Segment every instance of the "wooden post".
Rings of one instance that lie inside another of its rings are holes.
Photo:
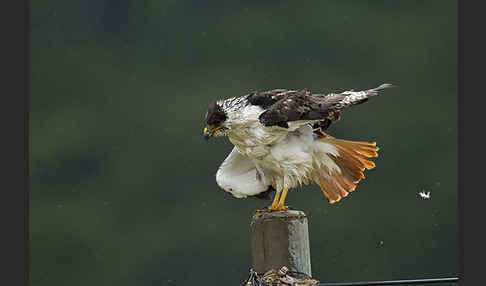
[[[250,224],[251,232],[251,238],[252,260],[253,270],[259,273],[263,273],[271,269],[279,269],[283,266],[287,266],[290,270],[300,272],[311,276],[311,270],[310,253],[308,229],[308,221],[306,215],[301,211],[291,210],[285,211],[256,213],[253,217]]]

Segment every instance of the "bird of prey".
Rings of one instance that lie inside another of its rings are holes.
[[[315,182],[331,204],[338,202],[354,190],[359,181],[365,177],[363,173],[365,169],[371,169],[376,166],[369,158],[378,156],[376,142],[363,142],[338,139],[325,132],[331,124],[340,119],[341,112],[344,108],[366,102],[372,97],[378,95],[379,91],[394,86],[386,83],[375,88],[361,91],[346,91],[339,93],[315,94],[305,89],[298,90],[276,89],[261,92],[255,91],[243,96],[217,100],[210,104],[205,116],[203,134],[205,138],[227,136],[234,147],[216,172],[216,182],[223,189],[237,198],[255,197],[268,198],[270,192],[276,191],[272,204],[265,209],[259,211],[280,211],[288,209],[285,200],[289,189]]]

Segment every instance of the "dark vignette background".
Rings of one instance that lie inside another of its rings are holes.
[[[149,285],[238,284],[245,278],[251,263],[248,226],[253,211],[268,204],[262,201],[236,199],[216,187],[214,172],[233,146],[225,139],[204,142],[201,136],[202,122],[208,103],[217,98],[242,95],[254,89],[285,88],[306,88],[319,93],[376,87],[383,82],[391,82],[401,86],[365,104],[345,110],[341,121],[331,127],[329,133],[339,138],[377,141],[381,148],[376,169],[364,173],[367,177],[349,197],[334,205],[329,205],[315,184],[290,192],[287,203],[307,213],[309,220],[313,275],[323,282],[455,276],[458,271],[456,165],[457,108],[456,1],[124,1],[102,0],[69,1],[50,0],[31,2],[31,54],[32,88],[30,122],[30,162],[31,186],[30,219],[31,285]],[[416,193],[423,190],[431,192],[431,200],[421,200]]]

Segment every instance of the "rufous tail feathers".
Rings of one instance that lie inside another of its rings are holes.
[[[315,181],[321,188],[321,190],[331,204],[339,201],[355,189],[360,180],[365,178],[364,173],[365,169],[369,170],[375,167],[375,163],[367,158],[378,157],[378,153],[379,147],[376,146],[376,142],[365,142],[344,140],[335,138],[322,132],[324,136],[318,140],[334,145],[338,151],[339,155],[328,154],[341,171],[335,170],[331,171],[330,175],[321,176]]]

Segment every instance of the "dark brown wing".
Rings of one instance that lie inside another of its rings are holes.
[[[314,94],[304,89],[298,91],[292,90],[274,90],[253,95],[250,95],[250,103],[261,106],[262,108],[266,109],[259,117],[260,122],[265,126],[279,126],[284,128],[288,128],[288,122],[297,121],[310,121],[321,120],[317,122],[318,127],[324,130],[328,128],[330,124],[340,118],[340,111],[344,108],[348,106],[364,103],[372,96],[377,95],[379,90],[393,86],[389,84],[384,84],[376,88],[358,92],[348,91],[340,93],[322,94]]]
[[[260,92],[255,91],[249,94],[247,98],[250,103],[250,104],[259,106],[265,109],[266,109],[274,104],[280,100],[286,97],[286,96],[295,92],[297,92],[293,90],[281,89],[275,89],[266,91]]]
[[[311,94],[308,90],[303,90],[290,92],[267,108],[260,116],[259,119],[262,124],[266,126],[278,126],[286,128],[288,127],[288,122],[302,120],[306,121],[321,120],[332,120],[336,118],[335,113],[339,111],[340,108],[339,103],[347,96],[344,94],[331,94],[327,95],[319,94]],[[330,121],[327,121],[327,125],[329,125]]]

